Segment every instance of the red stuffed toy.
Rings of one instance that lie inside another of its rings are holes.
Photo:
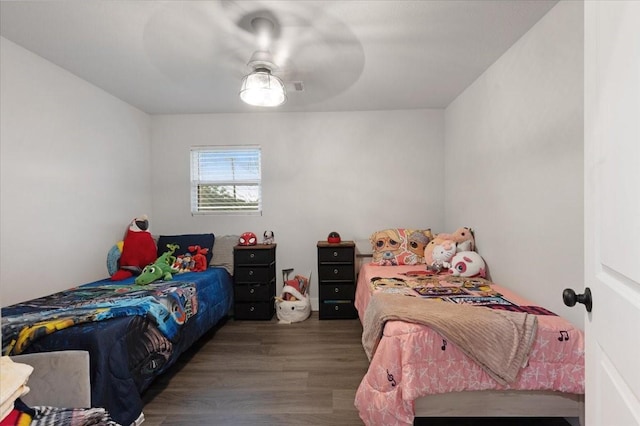
[[[198,245],[193,246],[189,246],[188,248],[190,252],[195,253],[192,257],[194,265],[190,271],[195,272],[205,271],[207,268],[207,262],[206,255],[210,249],[206,248],[202,248]]]
[[[111,277],[111,281],[118,281],[123,280],[141,272],[144,267],[154,262],[157,258],[157,249],[151,233],[149,231],[149,222],[147,216],[144,215],[138,218],[134,218],[131,222],[124,238],[124,243],[121,255],[119,261],[119,269]]]

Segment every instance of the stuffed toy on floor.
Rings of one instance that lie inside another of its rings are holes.
[[[149,229],[149,222],[147,216],[143,215],[132,220],[127,230],[125,237],[121,255],[119,261],[119,268],[111,277],[111,281],[120,281],[135,275],[140,274],[143,268],[156,260],[157,256],[157,251],[155,243]]]

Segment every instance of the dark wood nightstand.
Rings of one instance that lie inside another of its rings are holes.
[[[355,243],[351,241],[344,241],[340,243],[329,243],[325,241],[317,241],[318,257],[319,297],[319,319],[350,319],[357,318],[357,312],[354,306],[356,281],[355,266]]]
[[[275,312],[274,302],[276,283],[276,244],[260,244],[251,246],[234,246],[234,318],[241,320],[270,320]]]

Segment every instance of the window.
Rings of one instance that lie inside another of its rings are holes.
[[[218,147],[195,147],[191,149],[191,210],[193,214],[237,213],[248,214],[261,214],[262,209],[261,194],[261,150],[259,146],[222,146]]]

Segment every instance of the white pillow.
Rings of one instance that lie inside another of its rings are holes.
[[[213,254],[210,264],[212,266],[217,266],[224,267],[232,276],[234,263],[233,260],[233,249],[238,243],[239,239],[239,235],[225,235],[223,236],[216,236],[212,252]]]

